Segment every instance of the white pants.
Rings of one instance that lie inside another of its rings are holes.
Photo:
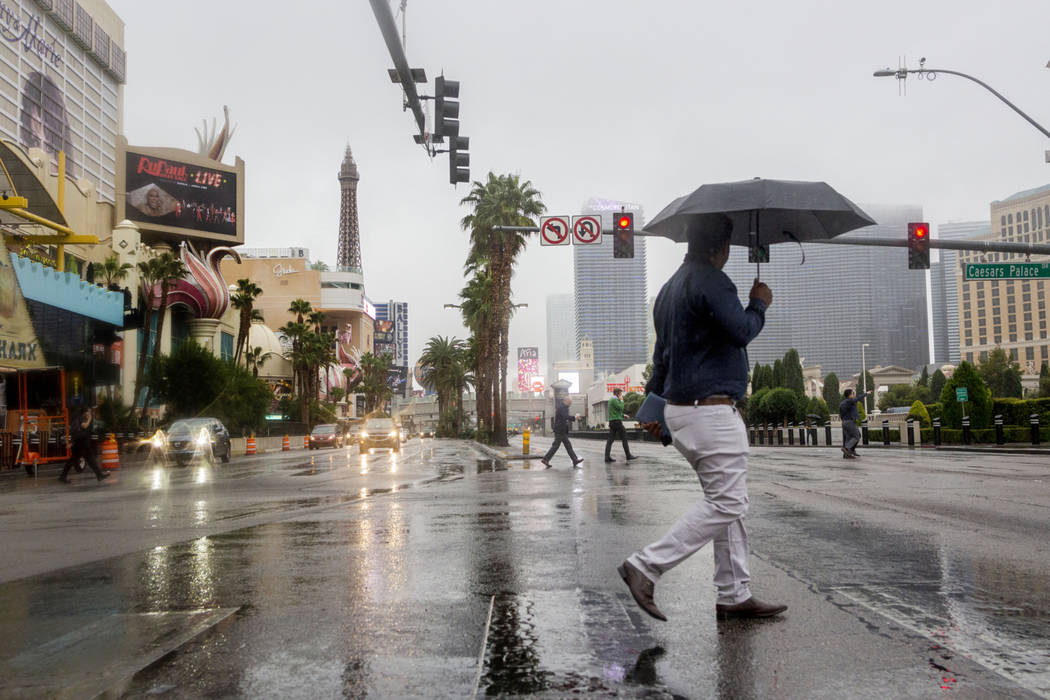
[[[749,599],[748,543],[743,521],[749,503],[746,484],[748,446],[746,428],[736,409],[727,405],[701,406],[678,406],[666,405],[665,420],[673,436],[674,445],[695,469],[702,485],[705,498],[693,504],[662,538],[630,556],[628,561],[655,582],[665,573],[712,540],[715,566],[714,578],[719,604],[736,604]]]

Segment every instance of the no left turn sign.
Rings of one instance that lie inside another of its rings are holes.
[[[570,228],[568,216],[550,216],[541,218],[540,227],[540,239],[541,245],[564,245],[569,243],[569,238]]]
[[[600,217],[589,215],[573,216],[572,223],[573,245],[579,245],[600,244],[602,227]]]

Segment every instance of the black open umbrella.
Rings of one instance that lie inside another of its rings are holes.
[[[692,193],[676,199],[659,213],[644,227],[643,234],[665,236],[676,241],[686,241],[694,235],[717,234],[722,231],[727,217],[734,223],[731,243],[760,249],[773,243],[827,240],[842,233],[877,223],[856,205],[824,182],[789,181],[755,178],[744,181],[703,185]]]

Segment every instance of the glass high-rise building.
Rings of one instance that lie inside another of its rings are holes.
[[[958,251],[939,249],[934,249],[933,254],[938,257],[931,265],[931,324],[933,331],[933,360],[937,363],[959,364],[960,359],[960,342],[958,297],[960,269],[958,263]],[[953,222],[940,224],[937,229],[937,240],[953,240],[972,239],[990,234],[990,221],[977,222]]]
[[[771,247],[770,263],[761,265],[761,277],[772,289],[774,300],[766,315],[765,328],[748,347],[750,363],[770,364],[795,347],[807,366],[820,365],[824,376],[834,371],[842,381],[861,371],[861,344],[870,344],[865,351],[867,367],[895,365],[915,369],[929,362],[925,271],[908,269],[907,248],[841,245],[780,243]],[[878,224],[844,235],[853,238],[906,238],[908,222],[923,221],[921,206],[860,205]],[[747,248],[734,246],[725,270],[736,285],[745,304],[757,267],[747,262]]]
[[[613,258],[613,235],[604,235],[601,244],[574,246],[575,336],[577,346],[582,337],[590,337],[594,348],[594,372],[596,378],[626,369],[630,365],[647,362],[647,316],[646,245],[644,236],[636,236],[634,240],[634,258]],[[622,209],[634,213],[634,225],[636,232],[644,226],[643,211],[639,204],[592,198],[581,208],[584,214],[602,215],[603,230],[611,230],[613,216]]]
[[[546,379],[547,383],[553,382],[557,378],[554,371],[554,363],[577,359],[577,347],[575,329],[574,294],[559,294],[548,296],[546,300],[546,331],[547,335],[546,356],[547,367],[546,372]]]

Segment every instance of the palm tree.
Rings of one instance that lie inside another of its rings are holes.
[[[119,283],[125,279],[133,267],[131,263],[120,263],[117,253],[112,253],[101,263],[96,268],[98,276],[105,281],[106,287],[110,289],[117,287],[119,292]]]
[[[273,356],[274,352],[263,352],[263,347],[257,346],[245,353],[245,366],[252,371],[253,376],[257,377],[259,372],[260,365]]]
[[[468,272],[480,267],[486,268],[491,278],[492,288],[489,293],[492,309],[492,323],[485,336],[478,340],[486,347],[483,352],[491,363],[493,398],[492,410],[493,424],[492,443],[506,446],[506,411],[507,365],[509,350],[509,323],[511,312],[511,277],[516,259],[527,243],[527,233],[494,230],[498,226],[533,226],[535,217],[547,210],[530,180],[522,182],[517,175],[496,175],[490,171],[485,182],[475,181],[469,194],[460,202],[471,207],[473,211],[461,220],[461,228],[470,231],[471,249],[467,262]]]
[[[237,279],[237,290],[231,297],[231,303],[239,312],[239,326],[234,360],[235,364],[239,362],[243,351],[247,349],[250,327],[253,316],[255,299],[264,291],[248,278]]]
[[[183,260],[166,251],[157,258],[150,259],[151,264],[156,260],[157,278],[161,288],[161,293],[159,303],[159,314],[157,324],[156,340],[150,354],[152,358],[156,358],[163,332],[170,289],[188,272]],[[147,387],[146,395],[142,409],[141,417],[145,418],[148,408],[151,395],[151,388]]]
[[[361,356],[360,367],[360,373],[352,388],[365,396],[365,409],[368,414],[380,408],[387,399],[391,398],[393,392],[389,385],[388,378],[388,370],[392,362],[392,356],[387,353],[377,356],[371,353],[366,353]]]
[[[474,268],[474,275],[460,292],[461,308],[465,325],[471,330],[470,344],[473,351],[470,356],[474,370],[474,384],[476,388],[477,432],[478,439],[484,442],[488,442],[493,434],[493,402],[497,387],[493,384],[497,373],[494,369],[495,346],[491,341],[491,330],[496,327],[493,311],[491,291],[492,287],[491,278],[486,268]]]
[[[451,431],[454,435],[459,434],[462,420],[462,391],[474,381],[468,369],[467,345],[464,341],[454,338],[435,336],[429,340],[420,359],[424,382],[427,387],[438,393],[439,419],[443,425],[451,413],[453,397],[456,411]]]

